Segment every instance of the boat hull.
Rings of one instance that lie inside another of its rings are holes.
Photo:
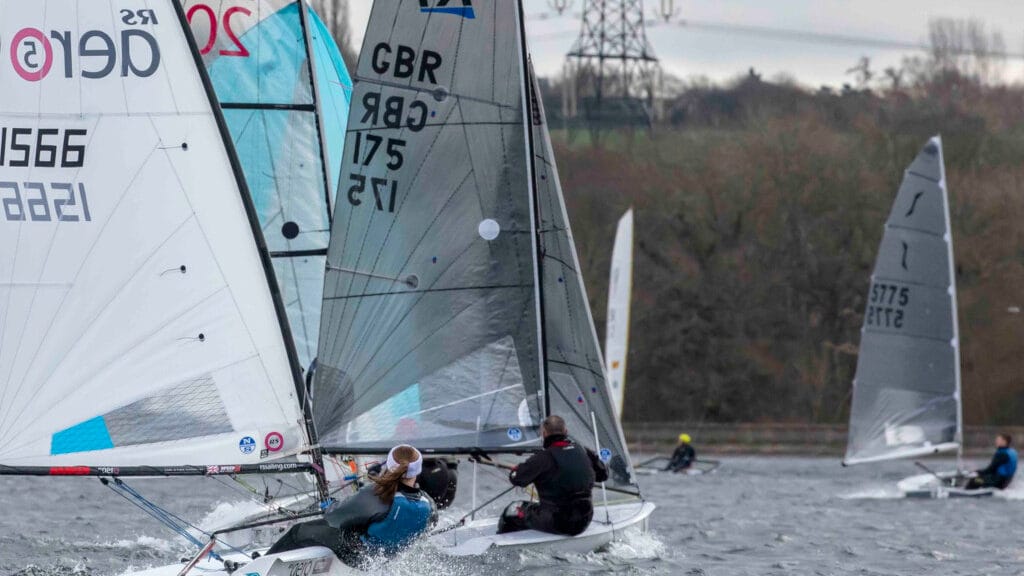
[[[897,486],[903,496],[907,498],[922,499],[971,498],[983,498],[995,496],[997,489],[983,489],[969,490],[964,487],[965,477],[961,474],[954,471],[931,474],[924,474],[908,477],[898,482]]]
[[[636,529],[646,533],[649,519],[655,508],[654,503],[638,501],[632,502],[595,506],[594,520],[585,532],[573,537],[549,534],[531,530],[497,535],[497,517],[477,520],[457,529],[432,537],[431,542],[437,549],[450,556],[474,556],[491,553],[520,551],[551,552],[578,554],[590,552],[611,543],[626,530]]]
[[[348,566],[341,562],[330,549],[322,547],[310,547],[278,554],[263,556],[253,560],[239,553],[229,554],[221,554],[223,558],[238,565],[233,574],[256,574],[262,576],[353,576],[367,573]],[[207,557],[196,564],[188,573],[192,575],[213,576],[230,576],[222,562]],[[131,573],[131,576],[177,576],[187,566],[183,563]]]

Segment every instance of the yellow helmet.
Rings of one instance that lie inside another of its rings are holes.
[[[684,433],[679,435],[679,442],[689,444],[692,440],[689,434]]]

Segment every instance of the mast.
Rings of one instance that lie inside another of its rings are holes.
[[[534,271],[536,291],[540,372],[544,397],[544,413],[545,417],[551,414],[551,403],[549,389],[550,385],[548,376],[547,345],[544,328],[545,322],[544,303],[542,290],[543,276],[543,257],[541,244],[542,224],[534,164],[536,156],[532,124],[532,118],[535,113],[530,75],[531,71],[529,53],[526,45],[525,16],[521,0],[517,0],[517,8],[516,12],[518,33],[518,45],[520,49],[522,61],[520,78],[521,82],[524,113],[523,122],[525,136],[527,160],[526,164],[529,189],[530,208],[532,215],[531,229],[535,263]]]
[[[303,422],[308,440],[319,493],[322,501],[330,496],[323,470],[322,457],[316,445],[316,437],[297,351],[270,253],[259,222],[259,218],[237,152],[209,74],[203,61],[182,5],[178,0],[172,2],[209,101],[235,177],[260,257],[273,301],[276,315],[288,358],[297,395],[304,416]]]
[[[963,404],[961,378],[961,360],[959,334],[958,303],[956,283],[956,276],[949,197],[941,135],[937,135],[933,138],[939,150],[940,186],[942,193],[944,214],[947,232],[945,240],[948,251],[949,271],[950,279],[949,290],[952,307],[952,315],[953,337],[951,344],[955,351],[955,391],[957,407],[957,415],[955,441],[957,445],[957,471],[962,470],[963,448]]]

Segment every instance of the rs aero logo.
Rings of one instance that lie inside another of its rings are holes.
[[[160,24],[153,9],[122,10],[120,14],[121,22],[128,27],[113,36],[102,30],[73,31],[69,30],[52,30],[48,32],[35,28],[24,28],[15,33],[9,45],[9,61],[15,73],[27,82],[38,82],[53,75],[66,78],[103,79],[117,73],[122,77],[150,77],[159,69],[161,58],[160,48],[156,38],[145,28]]]
[[[437,13],[457,15],[467,19],[475,19],[475,13],[471,0],[419,0],[421,13]]]

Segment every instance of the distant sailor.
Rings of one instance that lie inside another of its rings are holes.
[[[691,444],[692,439],[689,434],[684,433],[679,436],[679,442],[669,462],[664,471],[683,472],[691,468],[696,460],[696,453]]]
[[[436,521],[435,505],[431,498],[416,486],[416,479],[422,471],[423,459],[419,451],[411,446],[401,445],[390,450],[385,467],[380,475],[370,477],[373,484],[362,489],[354,496],[329,508],[323,519],[294,526],[267,552],[271,554],[313,546],[325,546],[332,549],[341,560],[351,566],[358,567],[370,558],[393,557],[409,546]]]
[[[1007,433],[1001,433],[995,438],[996,451],[988,467],[977,471],[977,477],[971,479],[967,487],[971,489],[996,488],[1002,490],[1009,486],[1017,470],[1018,455],[1015,449],[1011,447],[1013,438]]]
[[[534,455],[510,473],[510,480],[514,486],[525,487],[533,483],[539,496],[539,502],[516,502],[507,507],[499,523],[499,534],[531,529],[556,534],[574,536],[586,531],[593,517],[592,491],[596,482],[605,482],[608,478],[608,470],[595,453],[570,441],[565,421],[560,416],[552,415],[545,419],[542,425],[544,450]]]

